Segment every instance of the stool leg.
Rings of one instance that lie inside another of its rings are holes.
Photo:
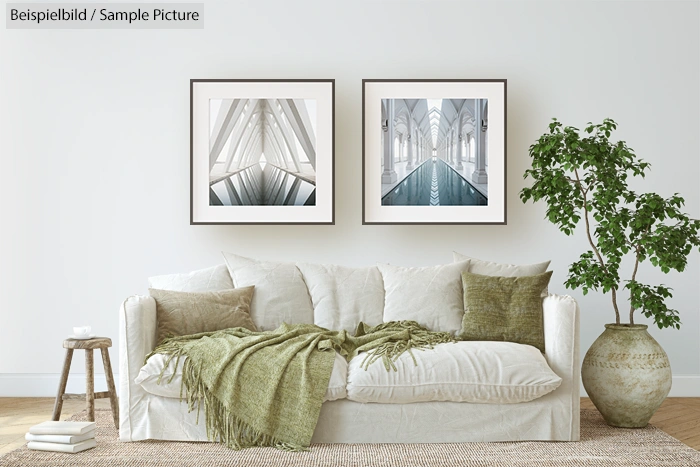
[[[86,381],[86,403],[88,415],[88,421],[95,421],[94,406],[95,402],[94,393],[94,372],[93,349],[85,349]]]
[[[52,417],[52,421],[59,421],[63,403],[63,396],[65,393],[67,382],[68,377],[72,359],[73,349],[66,349],[66,353],[61,377],[55,402]]]
[[[101,352],[104,370],[107,383],[110,402],[115,428],[119,429],[119,410],[112,370],[109,355],[108,348],[101,348]]]

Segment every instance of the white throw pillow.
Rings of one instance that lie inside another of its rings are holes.
[[[354,268],[336,265],[328,265],[304,263],[297,263],[312,299],[314,311],[314,324],[332,330],[346,330],[350,333],[354,333],[360,321],[373,326],[382,323],[384,306],[384,287],[381,273],[376,266],[361,268]]]
[[[508,277],[518,277],[538,275],[546,272],[552,260],[539,263],[524,265],[518,265],[499,263],[482,260],[463,255],[457,252],[453,252],[453,261],[457,262],[466,260],[470,261],[468,272],[482,275]]]
[[[175,368],[176,357],[172,359],[161,376],[161,370],[163,369],[166,357],[162,354],[153,354],[141,369],[134,382],[141,385],[146,392],[159,396],[169,398],[179,398],[182,381],[182,369],[187,357],[181,358]],[[323,402],[346,398],[347,372],[348,364],[345,358],[341,356],[336,352],[335,359],[328,387]],[[158,381],[159,377],[161,380],[159,385]]]
[[[539,263],[524,265],[516,265],[486,261],[466,256],[457,252],[453,252],[453,261],[456,262],[467,260],[471,261],[468,272],[476,274],[491,276],[510,277],[518,277],[539,275],[546,272],[552,260]],[[542,297],[548,296],[548,288],[545,288],[542,293]]]
[[[148,279],[149,283],[149,288],[164,290],[184,292],[205,292],[226,290],[234,288],[233,282],[225,264],[221,264],[213,267],[197,270],[184,274],[175,274],[155,276]]]
[[[455,333],[460,331],[464,310],[461,273],[469,268],[469,260],[461,262],[430,267],[402,267],[385,264],[377,264],[383,278],[385,293],[383,322],[407,320],[413,320],[433,331],[441,331]]]
[[[455,343],[437,344],[434,349],[413,351],[417,366],[408,352],[399,356],[395,363],[398,371],[387,371],[380,360],[373,363],[366,370],[361,366],[366,353],[361,353],[350,361],[348,371],[347,399],[364,403],[408,403],[441,401],[499,404],[527,402],[539,398],[560,386],[562,379],[551,370],[541,352],[531,346],[507,342],[463,341]]]
[[[283,322],[289,324],[313,324],[313,306],[306,285],[298,268],[292,263],[261,261],[225,252],[223,254],[235,287],[255,286],[250,312],[252,320],[260,331],[273,330],[280,326]]]

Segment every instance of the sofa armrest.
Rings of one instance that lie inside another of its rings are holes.
[[[145,356],[154,349],[156,342],[156,304],[154,298],[147,296],[133,296],[128,298],[123,302],[119,312],[119,336],[120,352],[119,356],[120,396],[119,404],[120,408],[120,439],[126,441],[130,440],[132,419],[131,410],[147,393],[134,381],[144,363]]]
[[[577,303],[571,296],[549,294],[543,301],[545,344],[545,356],[550,367],[563,380],[561,386],[557,389],[571,406],[573,423],[572,439],[578,439],[579,435],[580,403],[580,368],[579,317],[580,311]]]

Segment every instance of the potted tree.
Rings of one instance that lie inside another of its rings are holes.
[[[605,330],[588,351],[582,364],[582,381],[591,399],[609,425],[624,427],[644,427],[662,402],[671,388],[671,371],[667,355],[657,342],[649,335],[645,324],[635,324],[635,312],[639,311],[661,328],[680,328],[679,312],[666,306],[666,299],[672,297],[671,288],[664,285],[648,285],[639,281],[637,274],[641,264],[649,263],[667,273],[671,270],[684,271],[689,253],[700,245],[700,221],[680,212],[685,200],[677,194],[667,198],[655,193],[636,193],[629,188],[627,181],[630,176],[644,176],[650,165],[637,157],[624,141],[611,142],[610,135],[618,126],[612,119],[605,119],[600,125],[589,124],[582,133],[576,128],[563,125],[554,118],[547,132],[529,148],[533,166],[523,176],[533,178],[533,185],[520,191],[522,202],[544,200],[547,204],[546,217],[567,235],[571,235],[582,219],[590,248],[571,264],[565,286],[572,289],[581,288],[584,295],[593,289],[610,295],[616,322],[605,325]],[[620,277],[622,261],[630,256],[631,277],[623,281]],[[629,307],[628,323],[621,322],[622,293]]]

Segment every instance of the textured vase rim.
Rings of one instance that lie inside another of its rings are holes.
[[[605,324],[605,328],[608,329],[624,331],[637,331],[646,330],[649,326],[645,324],[624,324],[608,323],[610,324]]]

